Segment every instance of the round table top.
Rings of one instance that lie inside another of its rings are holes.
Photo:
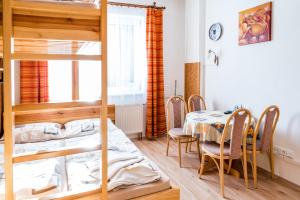
[[[224,112],[222,111],[194,111],[196,112],[191,112],[186,115],[186,123],[190,123],[209,124],[225,124],[230,116],[232,115],[230,114],[224,114]]]

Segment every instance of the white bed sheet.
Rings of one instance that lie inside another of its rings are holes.
[[[95,185],[100,186],[101,180],[100,176],[101,156],[101,151],[96,151],[57,158],[18,164],[15,169],[15,183],[21,181],[27,180],[28,184],[19,184],[16,191],[20,199],[25,199],[30,196],[31,190],[35,185],[35,183],[45,184],[46,183],[51,183],[56,180],[59,188],[49,192],[53,193],[63,191],[74,190],[88,188]],[[111,180],[108,185],[110,191],[117,190],[134,184],[139,185],[160,180],[160,175],[157,168],[146,158],[143,155],[124,133],[114,125],[110,127],[108,137],[108,156],[109,166],[108,173]],[[16,144],[15,147],[16,153],[23,153],[32,151],[49,150],[56,147],[73,146],[93,146],[97,144],[101,144],[101,139],[100,134],[94,134],[86,136],[65,139],[34,143]],[[46,165],[50,168],[44,171],[39,169],[40,173],[27,173],[29,174],[23,178],[21,171],[25,168],[30,171],[43,168],[42,165]],[[4,179],[0,179],[0,199],[4,192]],[[3,158],[0,154],[0,168],[3,168]],[[3,144],[0,144],[0,151],[3,151]],[[39,178],[32,179],[34,176]],[[45,172],[44,176],[40,174]],[[44,193],[38,196],[46,195]]]

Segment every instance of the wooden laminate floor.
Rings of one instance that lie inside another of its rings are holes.
[[[143,140],[142,141],[134,140],[133,141],[144,154],[161,168],[170,178],[172,183],[181,188],[181,200],[208,200],[223,199],[219,194],[220,190],[218,173],[216,169],[209,170],[203,175],[201,180],[198,177],[197,170],[199,166],[199,161],[196,152],[196,147],[194,143],[192,153],[185,153],[184,144],[182,148],[182,168],[179,167],[178,162],[178,156],[177,145],[172,141],[170,144],[169,156],[167,157],[165,153],[166,147],[166,138],[160,138],[155,141]],[[272,180],[270,176],[262,171],[258,171],[258,188],[253,190],[253,179],[250,174],[250,188],[246,190],[244,183],[244,179],[239,179],[229,175],[225,175],[225,199],[240,200],[248,200],[252,199],[259,200],[265,199],[272,200],[300,200],[300,188],[278,177]],[[253,172],[248,170],[248,174]]]

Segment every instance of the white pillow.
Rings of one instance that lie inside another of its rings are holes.
[[[30,124],[20,125],[16,126],[14,130],[15,139],[15,143],[18,144],[24,143],[39,142],[50,140],[63,138],[64,136],[63,132],[61,130],[61,125],[57,123],[32,123],[34,124]]]
[[[67,138],[77,137],[89,135],[97,133],[100,133],[101,123],[99,118],[93,118],[91,119],[87,119],[77,120],[71,121],[65,124],[64,125],[66,131],[65,132]],[[110,131],[117,127],[115,127],[110,119],[108,119],[108,131]]]
[[[94,134],[98,132],[99,132],[100,126],[100,120],[95,118],[96,119],[87,119],[77,120],[71,121],[65,124],[64,125],[67,139],[68,138],[76,137]]]

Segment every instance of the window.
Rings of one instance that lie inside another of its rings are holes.
[[[93,61],[80,61],[79,64],[79,96],[80,100],[92,100],[99,99],[101,95],[101,62]]]
[[[146,18],[145,11],[141,9],[123,8],[112,7],[109,11],[108,20],[108,99],[109,103],[120,104],[142,104],[146,102],[147,63],[146,54]],[[68,101],[72,100],[72,61],[49,61],[48,67],[49,71],[49,97],[50,101]],[[94,100],[101,98],[101,62],[93,61],[79,61],[79,100]],[[89,42],[82,46],[78,53],[82,54],[98,54],[100,48],[98,43]]]
[[[49,91],[49,101],[52,102],[67,102],[72,100],[72,61],[48,61],[48,71]]]
[[[130,9],[121,8],[117,9],[111,9],[109,14],[108,21],[108,89],[109,103],[122,104],[134,104],[145,103],[146,99],[146,80],[147,71],[146,48],[146,32],[145,11],[141,12],[140,9]],[[89,62],[85,61],[80,61],[79,66],[79,77],[80,99],[85,100],[92,100],[100,98],[101,84],[101,63],[93,61]],[[95,52],[97,48],[95,45]]]

